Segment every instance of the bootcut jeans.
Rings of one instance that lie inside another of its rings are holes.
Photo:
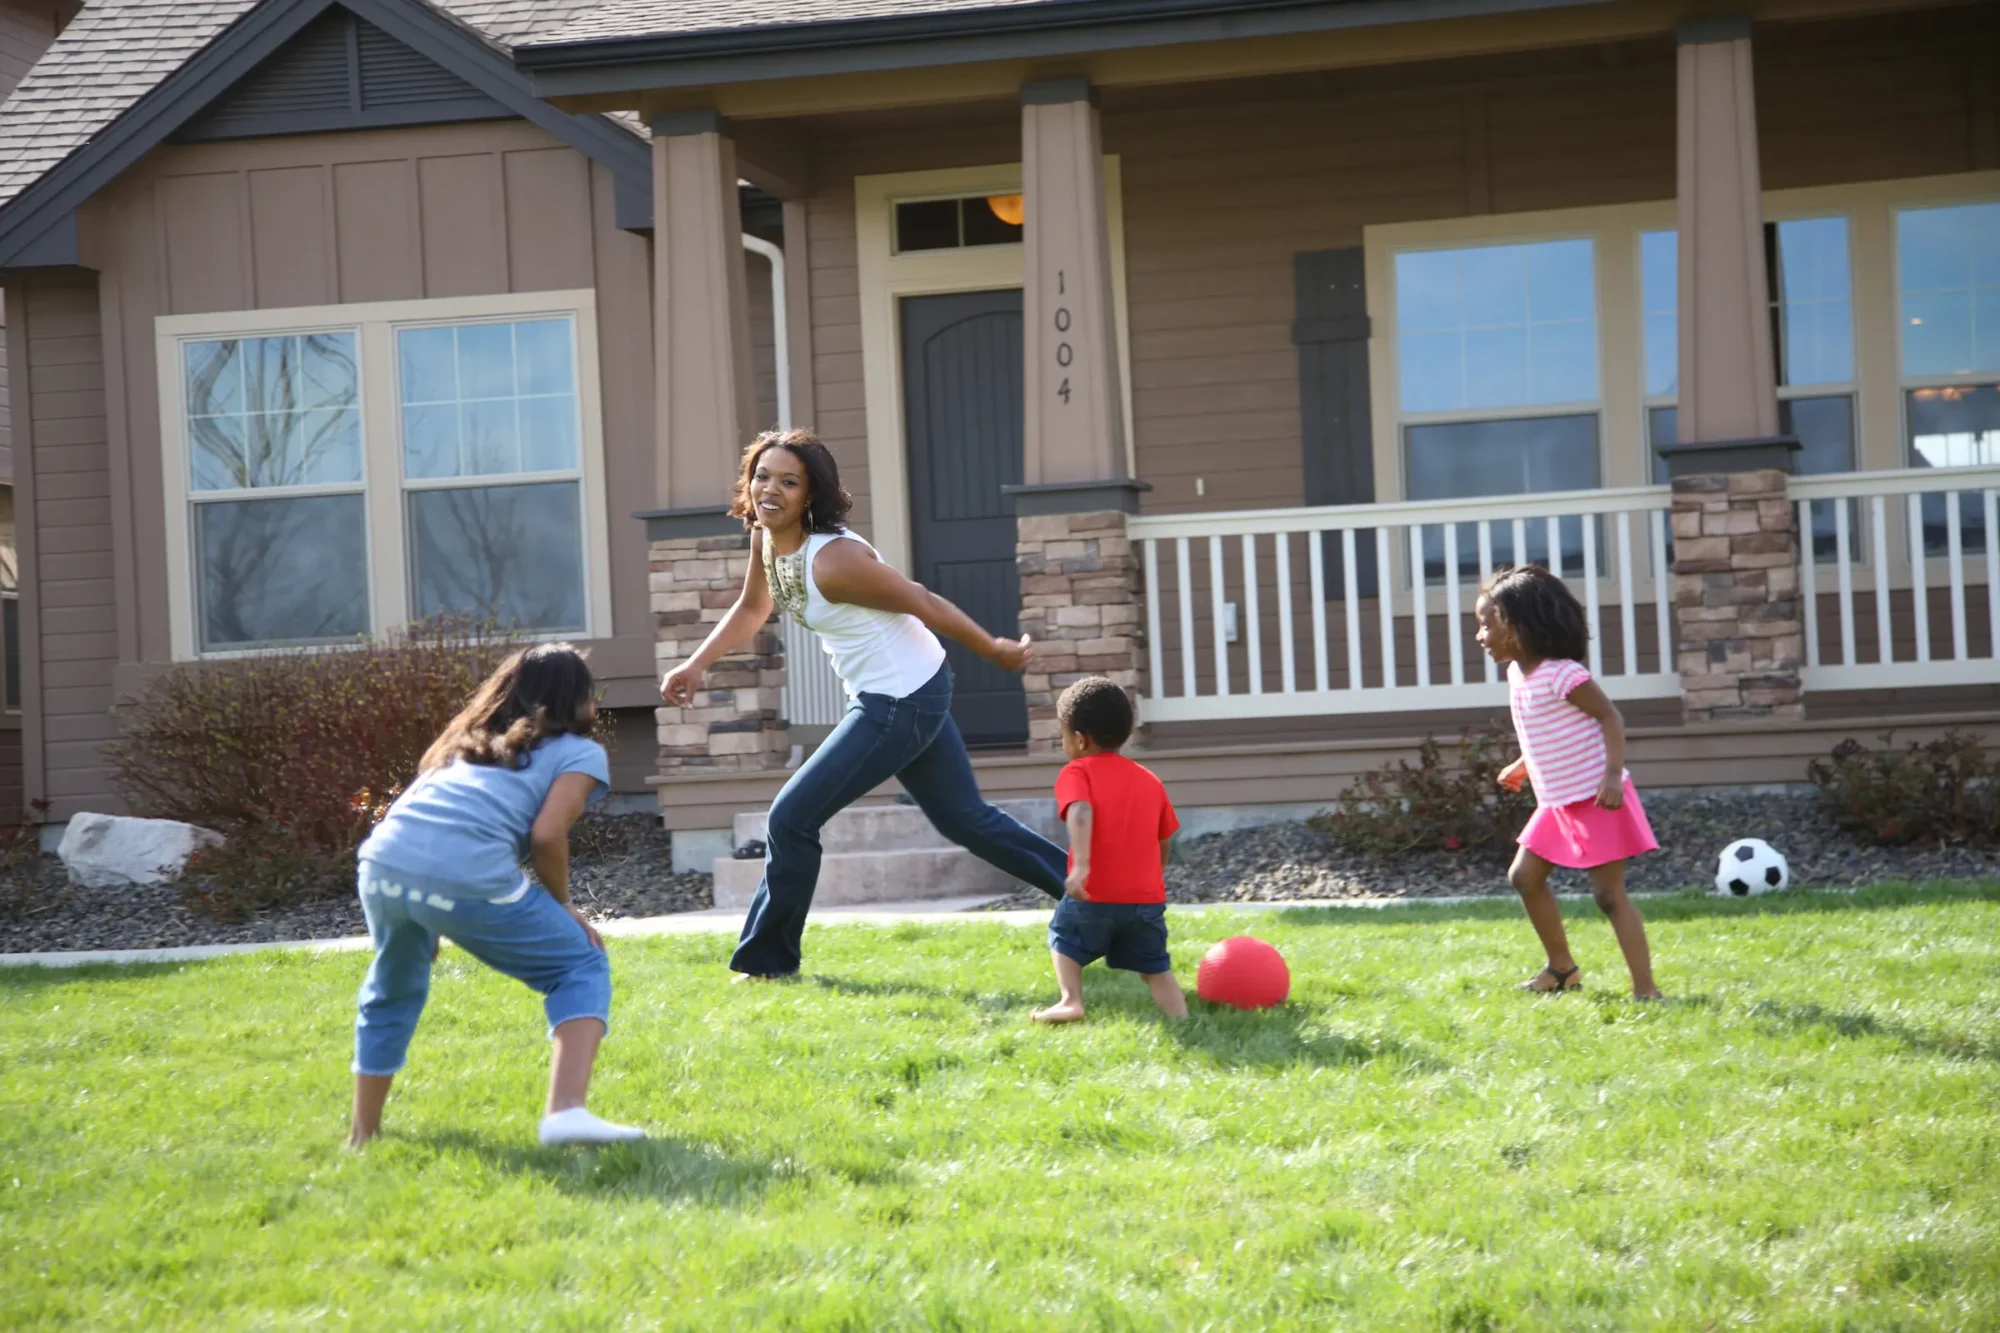
[[[853,697],[840,725],[783,786],[767,817],[765,871],[730,964],[732,970],[759,976],[795,973],[801,962],[801,940],[821,864],[820,828],[835,814],[893,775],[940,832],[991,864],[1060,900],[1064,895],[1068,853],[984,800],[978,789],[963,740],[950,714],[954,682],[947,664],[924,686],[901,698],[863,692]]]

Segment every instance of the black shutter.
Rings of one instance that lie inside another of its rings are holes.
[[[1292,338],[1298,349],[1303,438],[1304,492],[1308,505],[1366,504],[1375,501],[1368,361],[1369,322],[1366,302],[1364,250],[1356,248],[1296,254],[1296,315]],[[1362,596],[1375,596],[1375,552],[1372,534],[1358,534],[1356,581]],[[1328,534],[1324,551],[1329,598],[1338,599],[1344,592],[1339,535]]]

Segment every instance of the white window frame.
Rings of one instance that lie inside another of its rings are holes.
[[[160,394],[171,648],[175,662],[236,658],[297,649],[280,647],[201,651],[196,630],[196,571],[191,529],[192,504],[182,347],[189,342],[344,331],[355,333],[361,417],[370,634],[378,638],[415,618],[405,497],[414,491],[481,484],[480,478],[410,479],[404,478],[396,332],[401,328],[569,318],[575,330],[585,613],[584,627],[535,637],[591,639],[609,637],[612,631],[609,549],[595,291],[575,290],[157,317],[155,347]],[[271,498],[353,492],[353,484],[284,488]],[[501,485],[558,479],[556,474],[513,474],[491,480]]]
[[[1893,199],[1887,204],[1886,249],[1890,276],[1889,291],[1893,314],[1893,353],[1896,378],[1895,407],[1900,426],[1899,437],[1903,453],[1903,467],[1920,467],[1908,414],[1908,397],[1911,390],[1948,387],[1984,387],[2000,385],[2000,368],[1943,375],[1909,375],[1904,362],[1904,313],[1898,234],[1898,214],[1907,211],[2000,203],[2000,173],[1990,172],[1981,174],[1993,183],[1985,190],[1951,195],[1925,194]]]

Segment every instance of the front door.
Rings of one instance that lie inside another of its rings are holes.
[[[903,372],[915,573],[919,582],[956,604],[988,631],[1011,638],[1018,633],[1020,586],[1015,560],[1017,534],[1013,501],[1000,488],[1023,481],[1023,321],[1020,289],[903,298],[901,305]],[[1020,745],[1027,739],[1027,715],[1020,676],[996,668],[949,639],[945,648],[957,683],[953,715],[969,746]]]

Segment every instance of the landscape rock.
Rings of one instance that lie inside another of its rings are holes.
[[[176,821],[125,817],[85,813],[71,818],[57,853],[72,884],[94,889],[162,885],[179,879],[192,855],[203,847],[220,845],[224,838],[214,831]]]

